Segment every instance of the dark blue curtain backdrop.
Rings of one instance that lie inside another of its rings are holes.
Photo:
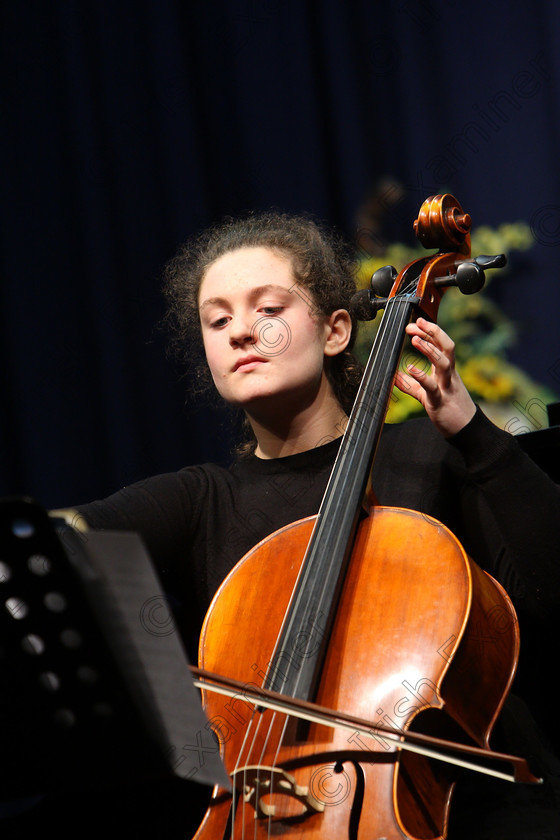
[[[456,195],[478,226],[525,220],[532,228],[534,245],[514,260],[507,280],[490,291],[520,327],[520,341],[511,358],[543,384],[560,391],[559,283],[560,235],[560,49],[560,5],[546,0],[515,4],[504,0],[301,1],[185,2],[178,0],[137,0],[133,3],[73,0],[2,4],[2,119],[1,452],[0,493],[28,493],[49,507],[88,501],[150,474],[209,459],[226,459],[228,448],[221,412],[184,404],[187,385],[165,356],[165,339],[155,327],[163,313],[159,272],[183,240],[225,214],[274,206],[290,211],[310,211],[354,236],[357,210],[372,186],[385,178],[388,208],[380,235],[388,240],[412,240],[411,224],[425,196],[446,190]],[[402,185],[401,200],[391,205],[391,184]]]

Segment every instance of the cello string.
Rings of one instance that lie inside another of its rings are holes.
[[[245,838],[245,822],[247,809],[245,807],[245,795],[250,789],[251,785],[248,781],[248,774],[251,763],[251,754],[255,746],[256,739],[264,721],[262,715],[255,724],[252,742],[248,750],[247,756],[243,770],[243,802],[242,825],[242,837]],[[258,806],[258,796],[260,788],[261,768],[264,753],[270,734],[270,730],[273,724],[269,722],[269,732],[265,735],[260,757],[253,761],[256,765],[255,812]],[[253,822],[254,829],[253,833],[256,834],[257,824],[256,818]],[[275,718],[278,712],[274,711],[272,717]],[[258,710],[255,706],[254,713]]]
[[[401,339],[400,335],[395,335],[396,331],[394,327],[395,314],[398,314],[401,301],[408,289],[404,293],[400,293],[387,301],[386,309],[379,328],[379,334],[374,343],[368,365],[375,373],[370,384],[370,391],[374,390],[371,385],[376,386],[380,378],[386,375],[385,366],[378,361],[388,352],[393,352]],[[294,590],[293,609],[297,610],[304,597],[304,587],[298,587],[305,572],[305,558]],[[302,675],[301,670],[295,678],[293,693],[298,696],[297,690],[301,683]],[[281,641],[281,634],[279,634],[276,641],[276,653]],[[349,423],[346,430],[346,435],[351,431]],[[278,689],[281,693],[285,688],[281,685]],[[272,658],[272,667],[275,662]],[[352,415],[356,415],[353,409]],[[361,398],[357,396],[356,401]],[[409,284],[411,288],[414,284]]]
[[[263,723],[263,717],[255,718],[257,706],[255,706],[238,755],[234,772],[236,782],[240,772],[242,772],[242,816],[241,837],[245,839],[246,823],[245,793],[249,791],[252,785],[248,780],[249,767],[254,764],[252,771],[256,773],[255,792],[255,811],[258,807],[258,796],[261,789],[261,779],[265,777],[268,771],[264,763],[264,755],[269,746],[270,739],[278,714],[277,710],[272,713],[268,725],[268,731],[264,736],[260,755],[251,761],[251,756],[254,750],[257,737]],[[272,793],[274,782],[274,770],[289,716],[283,714],[284,722],[270,770],[270,785],[269,789]],[[234,836],[238,793],[236,784],[233,785],[231,836]],[[243,752],[248,741],[250,732],[252,732],[252,739],[246,753],[246,758],[243,758]],[[272,830],[271,825],[272,813],[268,818],[268,833],[270,836]],[[256,838],[257,821],[253,820],[253,833]],[[266,784],[262,786],[262,791],[266,790]],[[244,766],[240,771],[240,765],[243,761]]]
[[[237,778],[239,774],[243,753],[250,736],[252,733],[252,740],[251,745],[248,749],[242,776],[242,837],[244,837],[245,809],[244,805],[245,797],[245,792],[248,788],[247,781],[247,768],[250,763],[250,756],[262,722],[262,718],[256,718],[257,707],[255,705],[251,714],[251,718],[249,722],[240,748],[237,757],[233,773],[234,781],[232,796],[232,810],[231,833],[232,839],[235,829],[235,823],[238,793],[237,788]]]
[[[385,310],[374,345],[372,354],[368,363],[375,370],[375,377],[370,384],[376,386],[381,378],[386,375],[384,365],[380,364],[380,360],[385,353],[394,351],[401,339],[394,327],[394,322],[397,315],[399,304],[405,297],[414,284],[410,283],[408,287],[400,291],[393,297],[388,300],[386,304]]]
[[[380,340],[377,345],[373,358],[375,365],[375,360],[379,358],[386,349],[387,340],[386,335],[390,332],[391,326],[391,313],[397,304],[389,302],[388,308],[389,310],[388,315],[382,319],[381,332]],[[269,785],[268,790],[272,793],[274,789],[274,769],[277,765],[278,757],[284,741],[289,719],[289,715],[285,715],[281,731],[278,735],[277,745],[275,754],[270,764],[269,779]],[[263,756],[266,748],[268,748],[276,719],[272,718],[269,723],[269,730],[264,741],[260,759],[257,763],[258,768],[257,773],[257,778],[260,779],[260,775],[265,772],[263,765]],[[268,820],[268,834],[271,835],[271,829],[272,813],[269,813]],[[295,685],[297,696],[297,688],[299,684],[301,672],[296,678]],[[399,339],[393,337],[391,342],[395,347]],[[281,640],[280,633],[277,638],[276,649],[277,650]]]
[[[270,775],[270,790],[272,795],[274,783],[274,769],[278,760],[278,756],[280,751],[288,722],[288,716],[285,715],[281,733],[280,734],[275,754],[271,764]],[[271,837],[272,833],[272,818],[273,814],[272,811],[268,814],[267,827],[268,837]],[[272,803],[272,797],[271,799],[271,805]]]
[[[407,300],[417,287],[417,278],[412,280],[403,288],[398,291],[396,295],[387,302],[386,313],[389,311],[393,321],[398,317],[398,307]],[[389,342],[388,347],[386,334],[393,327],[393,323],[389,323],[386,317],[383,320],[387,325],[380,338],[379,355],[383,350],[387,350],[391,356],[402,341],[402,338],[400,329],[393,329],[392,333],[389,337]],[[384,375],[383,366],[378,364],[378,378]]]
[[[237,806],[238,793],[237,778],[239,769],[239,765],[242,753],[253,724],[253,718],[251,718],[240,747],[232,775],[233,777],[232,801],[231,810],[231,836],[232,840],[234,835]],[[244,790],[244,784],[245,778],[244,776],[242,791]]]
[[[388,300],[385,314],[381,322],[379,336],[374,343],[367,367],[374,372],[370,385],[377,385],[381,376],[386,376],[386,365],[381,364],[379,360],[389,351],[394,353],[394,349],[398,344],[400,337],[395,337],[394,320],[393,315],[394,311],[399,312],[399,304],[402,297],[402,293]],[[304,611],[305,597],[305,582],[309,566],[305,557],[294,588],[292,592],[292,614],[296,613],[302,607]],[[296,697],[304,676],[301,672],[295,676],[295,684],[288,691],[287,687],[292,679],[292,675],[283,675],[283,680],[274,683],[275,689],[281,693],[294,693]],[[324,502],[328,495],[332,478],[331,474],[307,549],[307,558],[325,509]],[[285,619],[276,638],[274,653],[270,663],[271,667],[267,676],[274,672],[275,664],[279,654],[279,648],[283,640],[283,632],[289,624]],[[356,406],[362,398],[364,385],[362,381],[362,386],[357,395],[351,415],[355,418],[360,413],[356,411]],[[354,418],[353,424],[348,424],[345,433],[347,437],[355,430],[357,422]],[[344,458],[344,446],[341,446],[339,454]],[[366,412],[372,408],[364,405]],[[363,424],[366,429],[369,422]]]
[[[283,722],[278,737],[275,753],[270,763],[269,776],[269,789],[271,797],[271,806],[272,804],[272,795],[274,791],[274,775],[278,760],[279,755],[290,717],[288,713],[282,715]],[[275,711],[269,722],[269,730],[264,740],[260,760],[258,763],[257,778],[260,782],[261,767],[263,764],[264,751],[268,748],[271,736],[278,713]],[[267,833],[270,838],[272,832],[272,820],[273,814],[270,810],[267,821]],[[255,822],[255,835],[256,833],[256,820]],[[267,770],[265,765],[264,770]]]

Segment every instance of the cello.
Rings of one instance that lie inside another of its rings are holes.
[[[494,758],[488,740],[515,674],[520,638],[514,608],[501,585],[476,565],[446,526],[423,513],[377,505],[370,476],[404,342],[406,325],[420,313],[435,322],[442,294],[453,284],[469,295],[483,286],[485,270],[505,264],[504,256],[470,258],[470,218],[449,194],[427,198],[413,227],[424,248],[438,248],[437,253],[413,261],[398,273],[389,267],[374,275],[373,289],[357,299],[364,320],[383,307],[384,313],[318,514],[289,524],[255,546],[225,578],[209,607],[200,636],[199,659],[203,704],[231,780],[231,791],[217,786],[195,840],[264,839],[288,834],[296,840],[343,837],[372,840],[432,840],[446,837],[454,780],[448,760],[434,760],[433,746]],[[219,681],[231,683],[227,700],[214,688]],[[529,772],[518,768],[516,780],[536,781]]]

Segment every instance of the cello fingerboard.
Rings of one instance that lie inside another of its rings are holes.
[[[363,511],[362,504],[372,463],[382,430],[393,384],[405,339],[405,328],[412,316],[417,299],[412,294],[405,294],[390,298],[387,304],[321,505],[302,568],[269,670],[265,687],[273,691],[306,700],[312,700],[327,644],[358,522]]]

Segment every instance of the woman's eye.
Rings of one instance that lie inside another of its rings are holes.
[[[216,328],[218,328],[226,325],[228,320],[227,317],[228,316],[224,316],[211,322],[211,327]]]

